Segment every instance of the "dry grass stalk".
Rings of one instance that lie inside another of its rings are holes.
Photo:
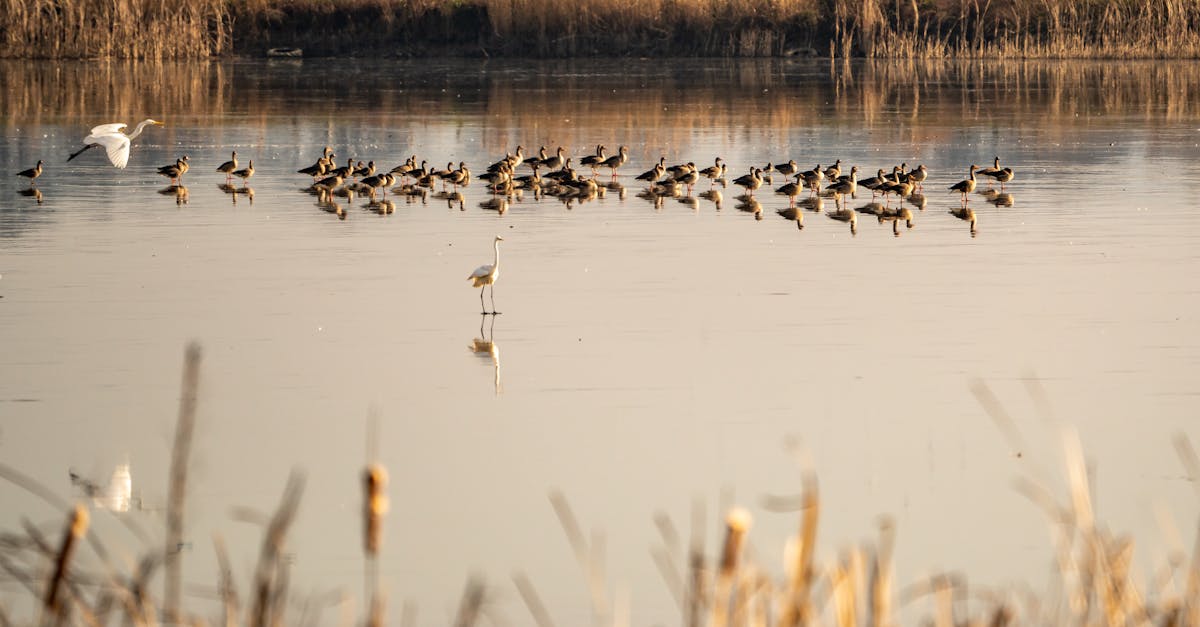
[[[545,606],[527,575],[519,572],[513,575],[513,581],[525,604],[538,627],[554,627],[554,624]]]
[[[226,545],[223,538],[218,534],[214,534],[213,541],[219,569],[218,578],[218,592],[222,602],[223,619],[222,623],[227,627],[236,627],[240,613],[238,596]]]
[[[383,624],[383,599],[379,587],[378,564],[379,554],[382,542],[383,518],[388,508],[388,499],[385,491],[387,484],[387,472],[380,464],[373,463],[368,465],[363,474],[365,495],[364,502],[364,547],[367,563],[367,595],[370,600],[368,624],[375,627]]]
[[[586,540],[576,517],[565,497],[561,492],[553,491],[549,497],[577,560],[583,570],[588,583],[593,612],[597,619],[610,616],[610,609],[606,588],[602,557],[602,539],[598,536],[590,543]]]
[[[280,602],[285,596],[287,587],[286,566],[281,559],[287,532],[293,519],[303,492],[304,480],[302,475],[293,472],[289,477],[281,502],[265,530],[258,563],[256,567],[254,585],[254,601],[251,609],[250,624],[254,627],[282,624],[283,620]]]
[[[711,627],[722,627],[729,623],[737,608],[738,604],[733,595],[735,591],[734,586],[741,556],[748,531],[752,523],[752,517],[746,509],[734,507],[727,513],[725,524],[725,535],[717,567],[710,621]]]
[[[788,577],[787,594],[783,602],[780,619],[780,627],[792,627],[803,624],[808,624],[813,618],[813,614],[810,596],[814,580],[813,561],[815,550],[816,533],[819,516],[819,500],[818,487],[815,475],[806,472],[803,479],[804,488],[802,497],[801,524],[794,548],[795,561],[787,566]]]
[[[89,524],[88,510],[81,504],[75,506],[65,530],[54,564],[54,570],[46,588],[43,604],[43,617],[42,624],[61,624],[66,617],[65,604],[62,603],[62,590],[67,577],[73,555],[78,542],[86,534]]]
[[[453,627],[471,627],[477,623],[485,597],[485,588],[483,580],[475,575],[468,579],[453,623]]]
[[[184,364],[179,408],[169,474],[166,520],[167,530],[165,552],[164,608],[168,622],[181,619],[179,612],[181,591],[181,550],[184,532],[183,525],[189,452],[194,429],[201,354],[200,346],[192,341],[185,349]]]

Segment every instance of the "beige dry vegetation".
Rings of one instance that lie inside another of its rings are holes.
[[[301,45],[318,54],[376,54],[422,56],[430,54],[536,56],[711,56],[742,57],[811,54],[845,57],[1197,58],[1200,54],[1200,0],[745,0],[575,0],[567,3],[536,0],[199,0],[187,3],[163,3],[156,0],[9,0],[0,16],[0,57],[39,58],[197,58],[234,53],[257,54],[272,46]]]

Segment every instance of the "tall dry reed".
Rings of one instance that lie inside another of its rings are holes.
[[[575,0],[567,3],[536,0],[247,0],[235,3],[214,0],[170,4],[152,0],[10,0],[0,16],[0,57],[45,58],[196,58],[232,52],[258,54],[271,47],[304,46],[307,54],[421,56],[434,54],[540,56],[706,56],[745,57],[819,53],[838,57],[925,58],[1002,56],[1032,58],[1190,58],[1200,57],[1200,0],[787,0]]]
[[[194,0],[179,3],[154,0],[8,0],[0,14],[0,57],[35,58],[115,58],[160,59],[196,58],[222,54],[230,50],[231,5],[223,0]]]

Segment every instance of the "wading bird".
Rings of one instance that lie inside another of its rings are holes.
[[[969,201],[969,194],[974,191],[976,184],[976,178],[975,174],[977,166],[973,164],[969,168],[969,174],[968,178],[953,185],[948,188],[952,191],[956,191],[961,193],[961,199],[964,204]]]
[[[165,126],[165,124],[151,119],[146,119],[139,123],[132,133],[126,135],[121,131],[128,126],[123,123],[113,123],[100,125],[92,128],[90,134],[83,139],[84,147],[70,155],[67,161],[71,160],[90,148],[101,144],[106,150],[108,159],[113,166],[123,169],[127,166],[130,150],[131,141],[142,133],[147,125]]]
[[[495,311],[494,296],[494,283],[498,277],[499,269],[499,243],[504,240],[501,236],[497,235],[494,240],[494,263],[490,265],[484,265],[479,267],[470,274],[467,279],[473,282],[473,287],[477,287],[481,288],[480,294],[482,314],[487,315],[496,315],[500,312]],[[493,312],[487,312],[484,306],[483,293],[488,285],[492,286],[491,300],[493,308]]]
[[[225,173],[227,177],[226,182],[229,183],[232,177],[232,172],[238,169],[237,153],[233,150],[231,160],[223,163],[216,168],[216,171],[220,173]]]
[[[43,161],[39,160],[34,168],[28,169],[17,173],[16,175],[28,178],[32,186],[33,181],[41,175],[43,170]]]

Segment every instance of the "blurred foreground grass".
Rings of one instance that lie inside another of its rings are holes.
[[[753,527],[749,512],[736,506],[727,513],[716,553],[707,552],[702,525],[694,523],[686,545],[672,520],[662,515],[655,520],[663,543],[652,555],[680,610],[679,622],[686,627],[790,627],[802,625],[881,626],[900,624],[898,607],[928,598],[920,623],[939,626],[1032,624],[1096,626],[1135,625],[1177,626],[1200,625],[1200,520],[1192,549],[1176,545],[1148,584],[1136,580],[1134,539],[1113,533],[1095,518],[1083,450],[1074,434],[1064,436],[1064,463],[1070,492],[1061,497],[1031,477],[1018,478],[1017,488],[1043,511],[1055,539],[1056,578],[1045,591],[991,590],[967,603],[967,578],[958,574],[940,574],[901,585],[893,579],[894,524],[886,517],[881,520],[876,539],[829,556],[819,555],[820,496],[816,474],[805,468],[795,534],[775,554],[783,557],[784,574],[778,577],[742,555]],[[66,517],[56,537],[25,520],[21,530],[0,532],[0,579],[16,583],[26,592],[35,616],[16,616],[0,604],[0,625],[268,625],[323,624],[320,611],[292,602],[285,556],[288,534],[303,493],[304,477],[293,474],[264,530],[259,557],[247,590],[237,590],[223,539],[213,540],[220,571],[214,577],[221,603],[219,615],[205,616],[182,605],[180,567],[189,451],[196,410],[201,351],[194,343],[187,348],[170,475],[164,547],[145,548],[133,569],[120,567],[102,537],[89,530],[90,512],[83,503],[73,505],[18,470],[0,464],[0,477],[46,501]],[[362,514],[364,563],[363,615],[349,620],[364,625],[406,624],[411,615],[389,617],[379,586],[378,559],[388,502],[386,469],[369,462],[363,472]],[[594,625],[630,626],[628,599],[609,594],[600,547],[588,541],[564,494],[552,492],[549,499],[589,585]],[[491,587],[479,578],[468,578],[453,624],[464,627],[481,623]],[[971,382],[971,390],[1015,451],[1026,447],[1006,410],[983,382]],[[537,627],[555,626],[529,577],[518,572],[512,580]],[[1200,496],[1200,458],[1185,435],[1175,440],[1180,461]],[[99,567],[83,567],[78,554],[91,550]],[[161,572],[164,593],[160,597],[151,589]]]

